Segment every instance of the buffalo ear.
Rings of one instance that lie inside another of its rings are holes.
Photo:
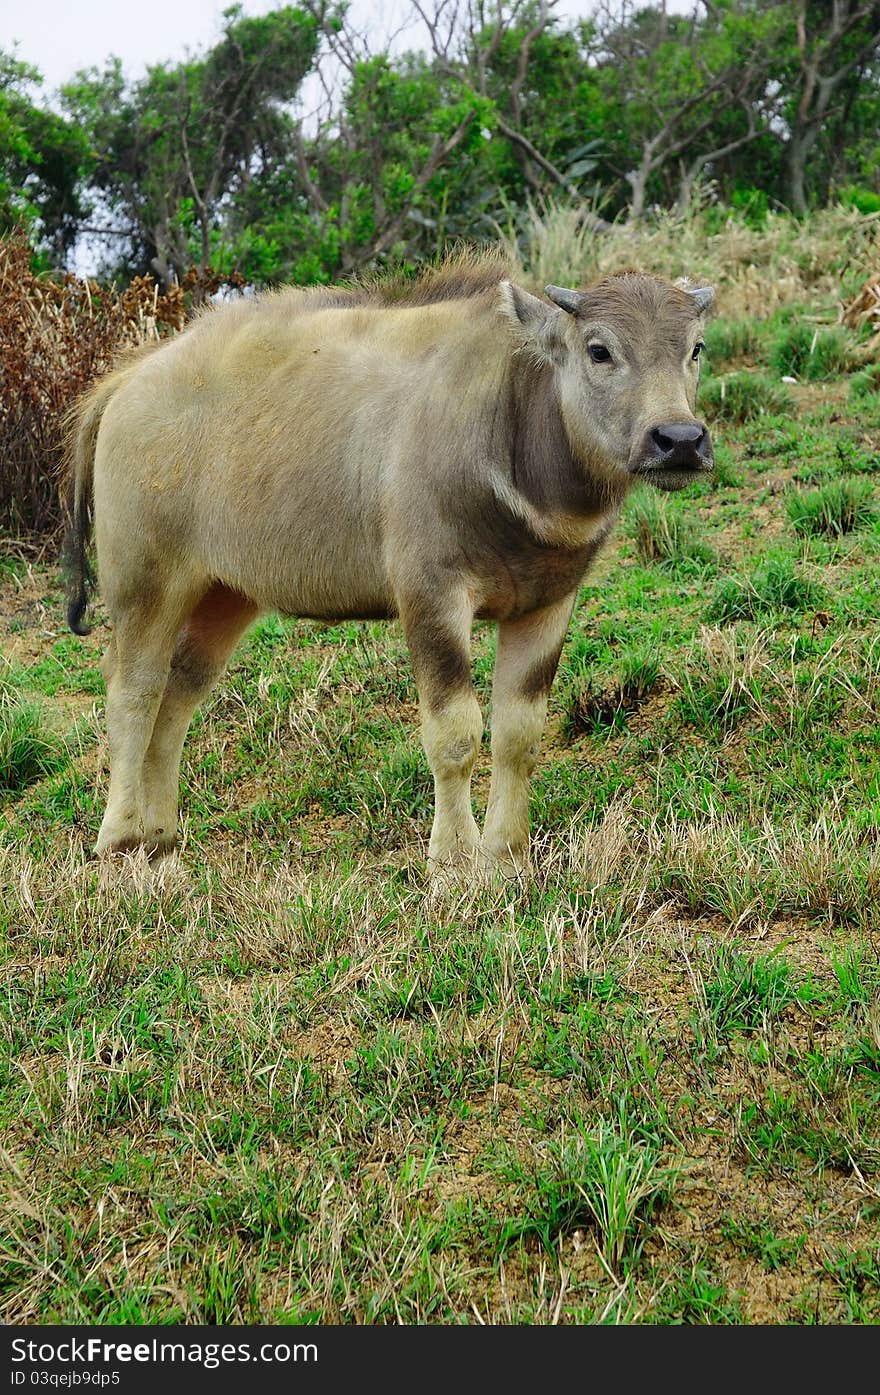
[[[715,292],[714,287],[707,286],[691,289],[689,287],[687,292],[695,301],[699,307],[700,313],[704,313],[710,308],[714,301],[715,297]]]
[[[564,328],[564,314],[509,280],[502,280],[499,286],[501,310],[523,344],[532,347],[538,357],[550,362],[557,362],[562,352]]]

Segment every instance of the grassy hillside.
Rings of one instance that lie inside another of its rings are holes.
[[[98,657],[106,631],[82,641],[65,633],[56,573],[9,549],[0,580],[0,786],[7,801],[0,853],[0,1307],[4,1322],[875,1322],[880,1320],[880,891],[878,381],[853,334],[833,327],[842,275],[858,281],[867,237],[862,226],[806,270],[813,233],[773,255],[796,268],[785,296],[753,262],[702,242],[677,270],[721,276],[721,316],[712,324],[703,400],[717,441],[718,477],[670,498],[639,490],[583,591],[563,657],[534,791],[535,877],[526,885],[430,901],[422,878],[432,792],[417,737],[414,688],[397,626],[261,621],[193,730],[184,767],[185,851],[159,873],[89,861],[107,781]],[[494,636],[488,626],[475,634],[474,670],[487,700]],[[671,238],[645,243],[620,261],[674,261]],[[763,311],[735,288],[764,285]],[[476,793],[485,802],[488,749]]]

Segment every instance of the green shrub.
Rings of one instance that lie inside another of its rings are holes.
[[[841,536],[871,522],[875,514],[873,502],[873,487],[870,480],[851,476],[844,476],[830,481],[815,490],[798,490],[789,496],[787,504],[788,515],[796,532],[801,535]]]
[[[752,186],[740,186],[733,189],[730,200],[732,208],[739,212],[745,224],[754,229],[760,229],[765,226],[769,215],[769,199],[765,190]]]
[[[791,411],[794,402],[786,388],[764,374],[745,371],[740,371],[718,378],[708,378],[700,387],[700,407],[706,416],[740,425],[767,414],[778,415]]]
[[[867,215],[880,212],[880,194],[855,184],[842,186],[838,193],[839,202],[846,207],[854,207],[860,212]]]

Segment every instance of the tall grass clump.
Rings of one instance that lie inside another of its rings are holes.
[[[670,1190],[676,1172],[673,1168],[662,1166],[656,1149],[630,1132],[602,1123],[594,1134],[585,1134],[575,1147],[562,1153],[562,1175],[571,1177],[582,1194],[599,1232],[599,1238],[606,1261],[614,1269],[618,1270],[625,1259],[637,1256],[641,1247],[645,1220]]]
[[[498,228],[499,238],[504,254],[520,272],[534,279],[538,285],[553,281],[578,288],[593,278],[597,271],[601,253],[601,236],[591,218],[583,218],[582,208],[549,200],[530,201],[525,209],[513,214],[506,228]]]
[[[596,734],[609,728],[621,728],[625,723],[628,715],[636,710],[649,695],[657,689],[662,677],[662,664],[656,645],[642,643],[630,646],[622,652],[616,676],[612,682],[596,685],[591,677],[580,677],[560,686],[560,698],[563,710],[563,732],[571,740],[585,732]]]
[[[695,651],[687,657],[678,680],[680,692],[677,702],[678,709],[685,721],[707,731],[730,730],[740,720],[748,715],[765,713],[765,692],[771,667],[768,660],[766,636],[760,633],[744,634],[738,630],[704,629]]]
[[[734,363],[753,359],[760,355],[763,343],[758,322],[750,318],[736,319],[717,319],[707,325],[703,336],[709,365],[715,371]]]
[[[831,481],[814,490],[799,490],[790,495],[787,502],[787,513],[796,533],[803,536],[816,536],[839,537],[871,522],[875,516],[872,481],[859,477],[845,476]]]
[[[782,375],[790,375],[809,380],[824,380],[837,378],[854,366],[854,356],[851,341],[846,331],[839,327],[819,329],[801,321],[796,321],[781,329],[770,348],[770,365]]]
[[[873,363],[852,374],[849,379],[849,396],[855,402],[863,402],[880,393],[880,363]]]
[[[619,667],[619,688],[624,705],[638,703],[655,690],[661,679],[662,667],[656,645],[643,643],[631,646],[622,652]]]
[[[717,564],[717,556],[713,548],[700,538],[693,524],[653,489],[647,489],[633,496],[628,507],[629,532],[635,543],[639,559],[646,563],[660,564],[674,570],[703,570]]]
[[[0,795],[16,794],[40,779],[59,770],[65,762],[66,752],[63,740],[46,722],[42,708],[36,703],[8,690],[0,690]]]
[[[707,417],[737,425],[742,425],[765,415],[782,415],[792,410],[793,400],[786,387],[765,374],[741,370],[718,378],[710,377],[701,382],[698,404]]]
[[[823,593],[813,582],[797,573],[791,560],[783,558],[773,558],[755,570],[751,577],[728,576],[719,582],[710,600],[705,619],[722,623],[755,618],[760,615],[779,610],[802,611],[819,605],[823,598]]]
[[[570,1138],[551,1141],[531,1166],[510,1155],[500,1169],[517,1187],[516,1217],[503,1223],[499,1237],[502,1249],[533,1235],[552,1253],[557,1249],[560,1239],[577,1228],[593,1226],[606,1263],[616,1271],[637,1261],[648,1232],[651,1215],[670,1193],[677,1177],[677,1166],[662,1163],[658,1149],[629,1129],[600,1120],[597,1128],[589,1128],[579,1120]]]

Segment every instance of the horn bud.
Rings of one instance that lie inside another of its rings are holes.
[[[700,288],[688,289],[687,293],[695,300],[702,314],[713,304],[715,297],[715,291],[713,287],[709,286],[699,287]]]
[[[569,314],[577,314],[583,298],[580,292],[548,284],[545,288],[545,293],[550,300]]]

